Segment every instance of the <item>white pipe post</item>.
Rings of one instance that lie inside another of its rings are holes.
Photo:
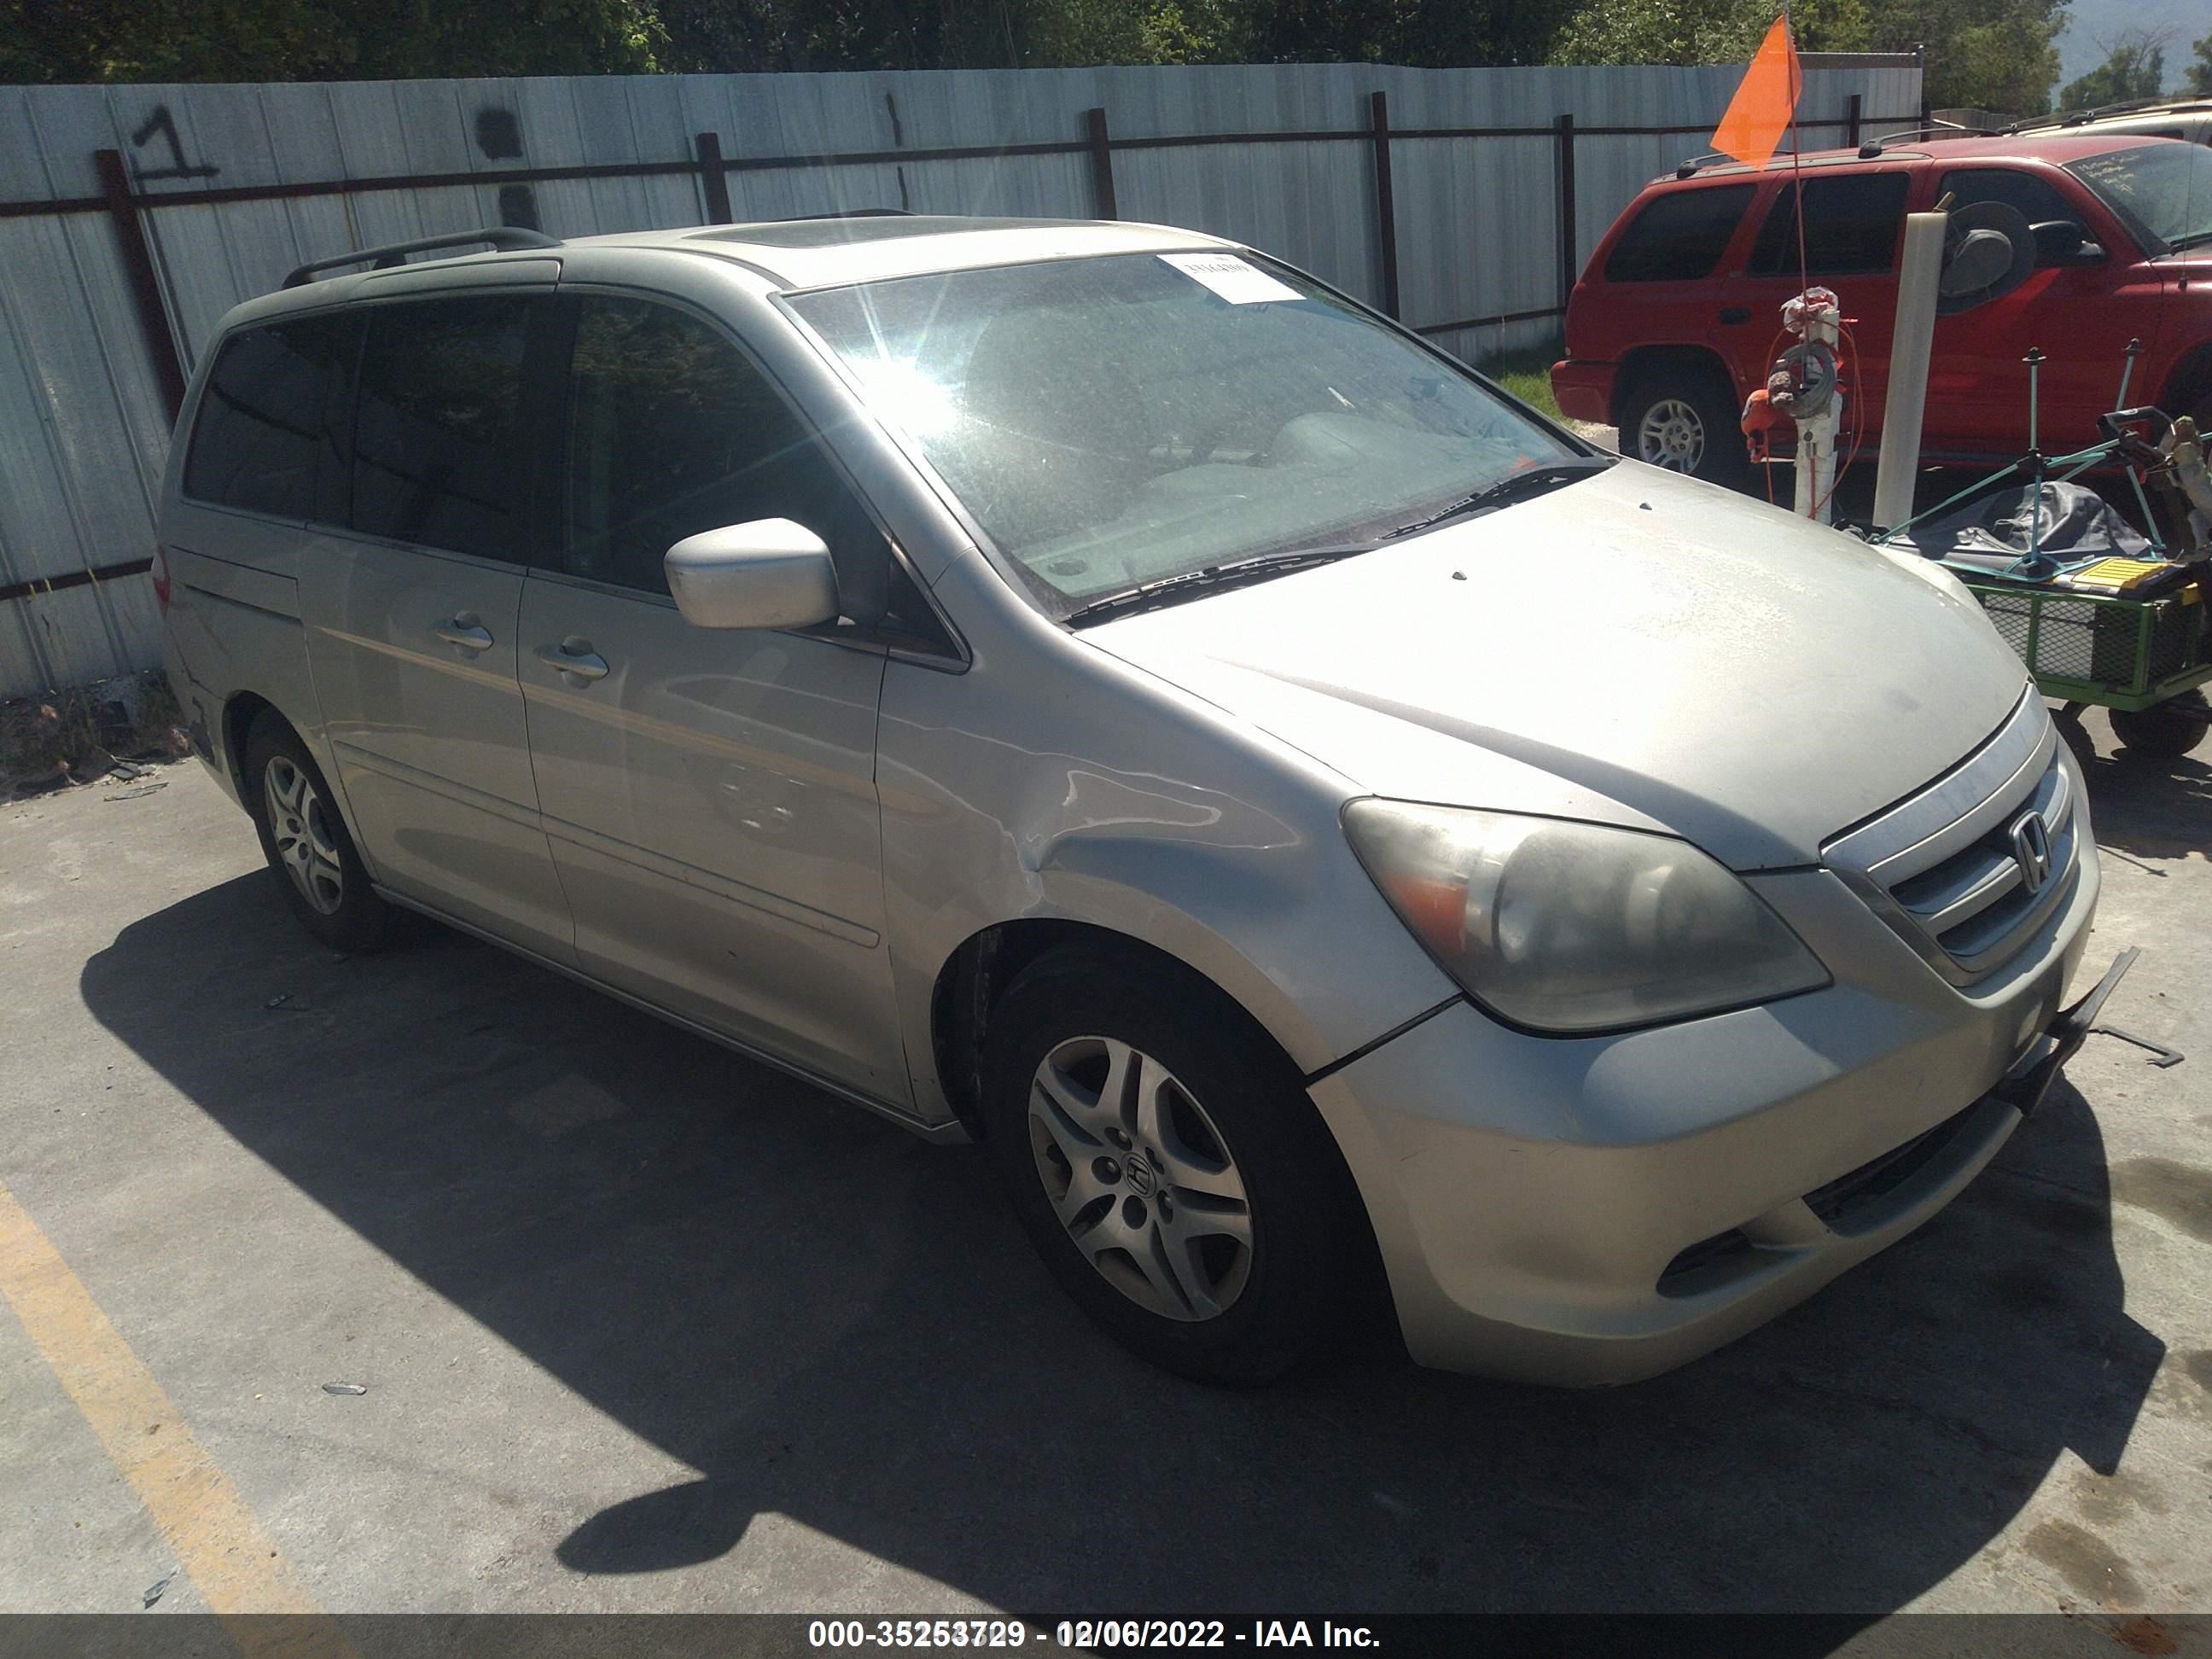
[[[1839,383],[1818,416],[1797,422],[1795,512],[1800,516],[1831,522],[1835,476],[1838,462],[1836,436],[1840,425],[1845,396]],[[1832,363],[1840,347],[1840,316],[1837,307],[1825,305],[1805,311],[1805,341],[1826,346]]]
[[[1948,216],[1941,210],[1907,216],[1872,517],[1877,530],[1890,530],[1911,518],[1915,494],[1945,233]]]

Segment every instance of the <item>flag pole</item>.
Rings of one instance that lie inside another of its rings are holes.
[[[1790,107],[1790,125],[1792,147],[1794,205],[1800,260],[1801,295],[1810,289],[1805,223],[1802,148],[1797,120],[1797,103],[1802,100],[1802,66],[1799,62],[1788,0],[1784,0],[1782,15],[1789,35],[1792,64],[1798,70]]]

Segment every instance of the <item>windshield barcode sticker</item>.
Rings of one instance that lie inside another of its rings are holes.
[[[1270,301],[1297,301],[1302,296],[1294,289],[1234,254],[1222,253],[1159,254],[1163,262],[1187,275],[1228,302],[1239,305]]]

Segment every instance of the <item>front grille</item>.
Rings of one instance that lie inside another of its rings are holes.
[[[1910,945],[1954,984],[1969,984],[2002,966],[2072,888],[2079,865],[2081,822],[2076,786],[2062,757],[2063,747],[2039,698],[2032,690],[1995,735],[1972,756],[1923,792],[1829,843],[1823,859]]]
[[[1994,826],[1960,851],[1890,888],[1892,896],[1954,960],[1978,961],[2018,931],[2023,921],[2037,909],[2049,884],[2071,869],[2075,823],[2070,779],[2054,757],[2026,809],[2043,819],[2050,864],[2033,891],[2013,838],[2021,813],[2000,813]]]

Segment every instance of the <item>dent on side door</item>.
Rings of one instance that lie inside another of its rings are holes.
[[[877,719],[885,658],[795,634],[693,628],[665,599],[535,574],[524,585],[521,665],[536,780],[556,861],[574,914],[579,957],[586,969],[658,1005],[888,1100],[909,1092],[884,939],[879,814],[874,778]],[[579,675],[572,664],[586,655],[605,667]]]

